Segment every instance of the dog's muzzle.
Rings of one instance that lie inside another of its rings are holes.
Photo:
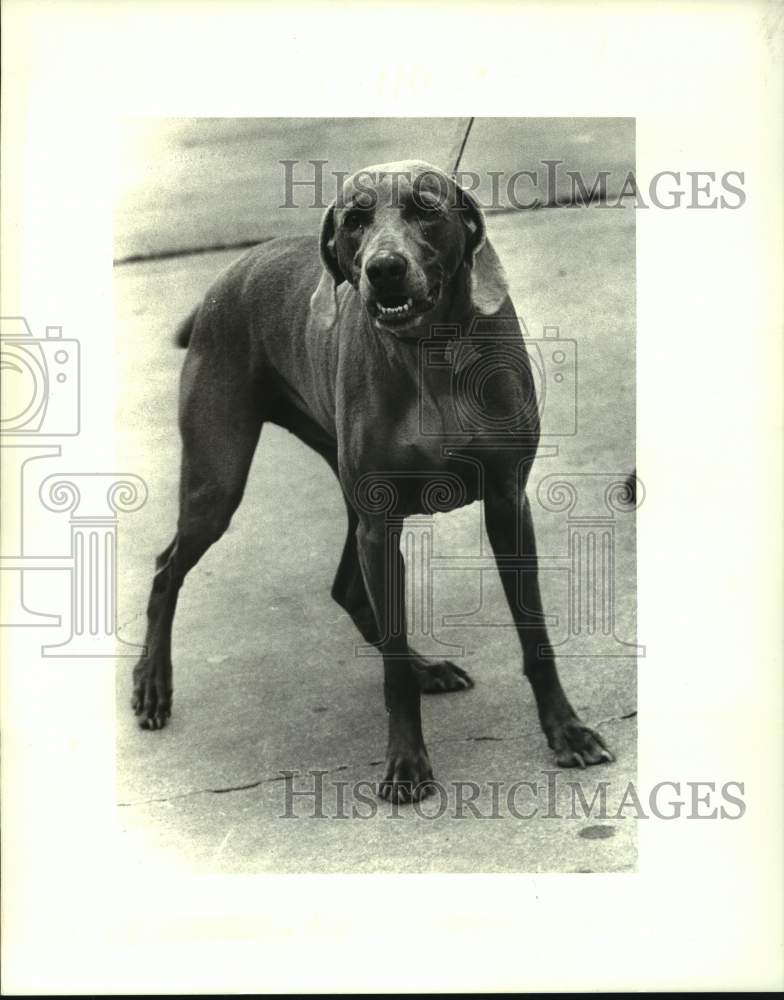
[[[390,251],[383,251],[373,255],[366,263],[365,272],[369,288],[366,304],[369,313],[379,326],[397,330],[417,325],[423,316],[433,308],[440,295],[440,284],[428,290],[417,288],[418,282],[412,281],[407,259],[401,254]]]

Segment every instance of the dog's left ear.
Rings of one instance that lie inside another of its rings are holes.
[[[470,285],[472,303],[478,311],[486,315],[495,314],[502,306],[508,294],[508,281],[501,262],[487,237],[485,218],[481,207],[471,193],[460,188],[458,194],[462,208],[462,217],[467,233],[466,263],[471,269]]]
[[[335,201],[327,209],[322,220],[319,245],[323,269],[319,282],[310,300],[310,311],[316,324],[325,329],[331,328],[337,320],[337,288],[345,279],[339,266],[335,249]]]

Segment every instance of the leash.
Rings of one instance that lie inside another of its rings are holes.
[[[453,174],[457,173],[466,145],[469,136],[474,122],[474,117],[469,117],[467,125],[460,146],[455,159],[454,166],[451,172]]]

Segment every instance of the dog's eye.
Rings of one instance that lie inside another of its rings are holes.
[[[343,222],[344,227],[351,232],[362,228],[366,226],[368,221],[368,213],[357,210],[352,210],[345,215]]]
[[[419,197],[415,202],[414,209],[418,217],[429,221],[433,221],[443,216],[444,210],[440,201],[436,198],[424,195]]]

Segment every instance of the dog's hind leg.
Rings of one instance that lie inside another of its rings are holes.
[[[378,629],[365,586],[358,557],[356,534],[359,517],[347,501],[348,528],[346,541],[331,592],[333,599],[346,610],[366,642],[376,646],[381,645]],[[411,649],[411,660],[421,693],[442,693],[467,689],[473,687],[473,682],[467,672],[450,661],[427,658]]]
[[[347,537],[331,591],[332,598],[349,614],[360,633],[368,644],[378,646],[380,641],[378,627],[367,594],[358,558],[356,538],[357,516],[350,504],[346,503],[348,522]]]
[[[380,638],[376,621],[368,596],[358,557],[356,533],[359,521],[356,512],[344,493],[348,522],[346,539],[330,595],[350,616],[366,643],[380,648]],[[300,411],[278,399],[267,418],[288,430],[325,459],[339,480],[337,450],[334,441],[312,420]],[[462,690],[473,687],[473,681],[463,669],[448,661],[431,660],[410,649],[411,661],[421,692],[426,693],[439,693]]]
[[[224,533],[241,499],[262,424],[261,407],[246,375],[239,377],[224,357],[219,364],[189,354],[183,371],[180,420],[183,445],[180,487],[180,509],[176,536],[156,560],[156,569],[147,609],[148,621],[144,655],[134,667],[132,707],[143,729],[162,729],[171,712],[172,686],[171,636],[178,595],[185,577],[211,545]]]

